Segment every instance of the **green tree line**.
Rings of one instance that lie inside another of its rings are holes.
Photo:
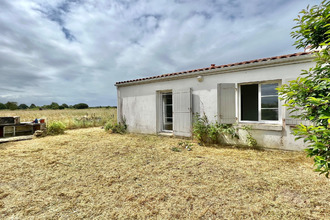
[[[6,103],[1,103],[0,101],[0,110],[3,109],[13,110],[36,109],[55,109],[53,110],[62,109],[85,109],[89,108],[88,104],[84,103],[80,103],[73,105],[68,105],[64,103],[60,105],[58,103],[54,102],[53,101],[50,105],[46,105],[38,106],[34,104],[33,103],[29,106],[23,103],[21,104],[16,103],[18,102],[13,102],[9,101]]]

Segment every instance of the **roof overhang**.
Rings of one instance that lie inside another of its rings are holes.
[[[206,68],[193,70],[167,74],[156,76],[144,78],[132,80],[119,82],[116,83],[115,86],[119,87],[135,85],[140,84],[152,83],[160,81],[166,81],[179,79],[190,78],[198,76],[205,76],[217,74],[222,74],[231,72],[235,72],[245,70],[250,70],[264,68],[302,63],[312,62],[315,58],[312,53],[299,53],[299,55],[292,56],[288,55],[276,57],[260,59],[256,60],[237,63],[218,66],[213,66]]]

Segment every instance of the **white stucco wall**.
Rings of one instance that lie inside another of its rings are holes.
[[[297,78],[300,74],[302,69],[308,69],[314,65],[311,58],[305,57],[296,57],[277,60],[266,61],[259,64],[249,64],[199,72],[194,73],[190,73],[184,76],[174,77],[167,77],[159,81],[146,80],[141,83],[129,83],[117,86],[118,96],[118,120],[125,118],[128,128],[130,132],[155,134],[158,132],[157,117],[157,91],[172,90],[178,90],[187,88],[191,88],[192,94],[192,104],[193,112],[205,113],[210,121],[215,121],[218,113],[217,102],[217,85],[221,83],[235,83],[238,85],[242,83],[267,81],[272,80],[279,80],[280,83],[285,83],[287,79]],[[261,147],[294,150],[300,150],[305,148],[303,141],[294,141],[294,137],[291,133],[290,126],[286,126],[282,120],[278,124],[272,125],[263,125],[259,123],[251,124],[254,128],[251,132],[253,136]],[[246,131],[240,130],[239,132],[241,139],[235,144],[245,144],[245,137]],[[284,107],[279,111],[283,120],[285,117],[285,108]],[[236,105],[236,115],[238,118],[239,110],[239,102]],[[203,76],[203,81],[198,83],[197,76]],[[238,122],[238,125],[241,126],[246,123]]]

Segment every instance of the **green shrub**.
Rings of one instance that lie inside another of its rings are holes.
[[[180,148],[176,147],[172,147],[171,150],[175,152],[181,152],[182,150]]]
[[[111,122],[107,122],[104,127],[105,131],[108,131],[112,129],[113,125],[113,123]]]
[[[125,122],[123,123],[117,123],[113,124],[113,122],[108,122],[105,126],[104,128],[106,132],[107,131],[108,131],[112,133],[117,133],[122,134],[126,133],[127,129],[127,126]]]
[[[174,146],[170,149],[175,152],[180,152],[184,150],[191,151],[192,151],[192,148],[193,144],[187,141],[183,141],[179,142],[177,147]]]
[[[217,144],[225,142],[223,141],[224,135],[229,135],[233,138],[239,138],[235,128],[234,128],[232,124],[221,124],[217,122],[215,123],[209,123],[207,116],[204,113],[201,117],[197,112],[194,118],[193,130],[193,133],[196,139],[202,144],[211,144],[209,143]]]
[[[295,46],[299,49],[308,46],[312,49],[318,49],[314,51],[316,66],[307,70],[303,70],[300,77],[292,81],[287,85],[284,84],[279,90],[280,97],[284,100],[288,109],[292,112],[302,109],[305,110],[295,118],[312,121],[313,125],[307,126],[300,124],[292,132],[298,139],[303,138],[304,142],[309,143],[306,150],[308,157],[314,157],[314,161],[316,167],[315,171],[325,175],[328,179],[330,172],[330,82],[330,1],[323,0],[320,5],[308,6],[306,10],[302,10],[299,16],[295,20],[297,24],[293,29],[291,36],[296,39]]]
[[[66,128],[65,124],[59,121],[55,121],[53,122],[49,124],[48,123],[47,130],[47,134],[52,135],[54,135],[63,134]]]
[[[257,142],[256,139],[254,139],[250,131],[253,128],[250,126],[245,125],[242,129],[246,131],[247,133],[246,137],[247,139],[247,145],[250,147],[255,147],[257,146]]]
[[[194,118],[193,129],[193,134],[196,139],[201,143],[205,143],[204,144],[208,142],[208,137],[209,123],[206,115],[200,116],[197,112]]]
[[[187,150],[187,151],[191,151],[192,149],[193,144],[189,142],[185,141],[181,141],[183,142],[179,142],[178,145],[180,147]]]

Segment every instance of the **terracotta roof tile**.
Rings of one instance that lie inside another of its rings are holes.
[[[216,66],[215,64],[211,64],[211,66],[210,67],[202,68],[191,70],[179,72],[165,74],[154,76],[143,78],[130,80],[118,82],[116,82],[116,85],[118,85],[132,82],[141,81],[152,79],[167,77],[178,75],[187,74],[194,72],[200,72],[213,69],[220,68],[224,68],[236,66],[262,62],[272,60],[283,59],[291,57],[295,57],[305,55],[311,54],[314,52],[300,52],[292,54],[277,56],[252,60],[235,63],[222,65]]]

